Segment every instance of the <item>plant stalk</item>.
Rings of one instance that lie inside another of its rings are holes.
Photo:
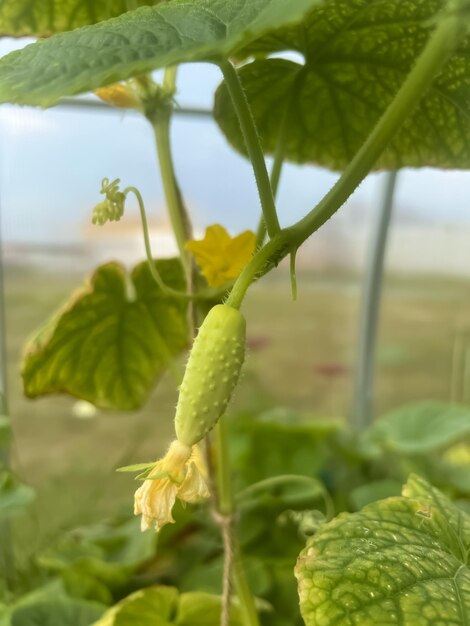
[[[248,102],[237,72],[233,65],[228,61],[220,62],[220,68],[222,72],[234,107],[237,115],[253,169],[258,189],[265,224],[270,238],[274,237],[281,230],[278,218],[272,189],[264,157],[252,112]]]
[[[216,464],[217,490],[217,498],[218,513],[224,522],[222,526],[224,531],[225,564],[224,571],[224,585],[225,591],[230,590],[230,577],[233,580],[240,606],[244,626],[259,626],[259,621],[255,603],[245,572],[239,547],[233,532],[233,518],[235,514],[235,509],[231,481],[228,442],[225,417],[221,416],[215,430],[216,438],[216,451],[217,455]]]
[[[353,405],[350,420],[352,429],[361,432],[371,425],[373,420],[373,400],[376,345],[383,277],[385,255],[398,173],[396,170],[386,174],[384,193],[371,243],[370,255],[368,259],[361,308],[357,363],[356,368]]]
[[[178,247],[180,259],[184,269],[189,293],[193,295],[198,279],[197,271],[194,263],[185,246],[186,242],[193,237],[191,221],[187,212],[177,180],[171,150],[170,125],[172,114],[172,106],[159,106],[151,117],[147,116],[153,128],[156,142],[158,160],[163,188],[171,223]],[[177,66],[165,68],[162,88],[168,98],[172,98],[176,90],[176,84]],[[190,301],[188,316],[193,336],[197,325],[197,307]]]
[[[181,260],[187,273],[190,271],[189,255],[185,247],[186,242],[192,238],[192,230],[187,212],[182,200],[181,193],[177,182],[172,155],[170,137],[171,107],[165,108],[161,107],[150,121],[154,131],[161,177],[165,197],[169,214],[179,251]],[[170,67],[165,70],[163,82],[163,88],[169,96],[174,93],[176,82],[176,67]]]
[[[275,155],[270,175],[270,181],[273,197],[276,199],[278,189],[283,165],[284,163],[284,145],[279,142]],[[256,235],[256,242],[255,249],[258,250],[263,246],[267,232],[265,219],[262,213],[259,222]]]
[[[293,103],[295,100],[294,95],[297,91],[295,88],[290,96],[284,111],[280,125],[279,135],[277,139],[275,152],[270,175],[270,182],[273,196],[276,201],[285,156],[288,125]],[[266,236],[266,224],[262,213],[257,230],[255,250],[260,249],[264,243]],[[301,74],[300,72],[296,80],[300,79]]]
[[[436,75],[444,65],[465,35],[467,30],[466,24],[459,12],[453,12],[442,16],[436,28],[407,78],[365,142],[334,186],[319,203],[302,219],[292,226],[283,230],[266,244],[252,259],[239,276],[226,303],[239,308],[248,287],[256,278],[265,274],[275,266],[294,248],[298,247],[326,222],[345,202],[370,171],[377,160],[406,119],[415,109],[424,93],[429,89]]]

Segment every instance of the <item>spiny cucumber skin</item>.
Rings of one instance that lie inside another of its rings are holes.
[[[178,440],[185,445],[191,446],[200,441],[216,424],[218,420],[225,411],[238,380],[245,355],[246,323],[244,317],[238,310],[226,305],[216,305],[209,312],[201,327],[192,347],[180,389],[175,418],[175,429]]]

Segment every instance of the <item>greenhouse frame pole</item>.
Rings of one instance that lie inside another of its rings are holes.
[[[393,171],[386,174],[385,187],[378,217],[372,236],[371,245],[367,265],[361,307],[357,363],[355,373],[353,405],[351,419],[351,425],[356,432],[362,432],[372,423],[374,416],[374,377],[377,337],[386,248],[398,175],[398,171]]]
[[[8,409],[7,392],[7,360],[6,337],[6,315],[4,282],[3,257],[1,210],[0,212],[0,416],[8,417],[9,413]],[[14,559],[11,541],[11,529],[9,519],[0,519],[0,571],[9,588],[12,588],[14,580]],[[10,454],[9,443],[0,445],[0,469],[8,469],[10,462]]]

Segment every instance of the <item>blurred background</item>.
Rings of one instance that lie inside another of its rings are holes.
[[[0,108],[0,198],[8,392],[14,432],[12,465],[22,478],[38,490],[33,512],[13,527],[25,561],[62,530],[132,508],[133,478],[114,472],[119,465],[157,459],[171,437],[176,391],[170,377],[162,379],[145,408],[135,414],[111,414],[64,396],[31,401],[23,398],[19,370],[24,343],[100,262],[115,259],[130,267],[145,257],[137,206],[118,223],[101,228],[91,225],[91,210],[100,199],[101,179],[105,176],[139,188],[147,205],[154,256],[169,257],[176,253],[157,171],[152,128],[136,114],[99,106],[94,107],[71,103],[46,111],[8,106]],[[377,354],[374,413],[378,416],[396,406],[423,399],[470,402],[470,173],[422,169],[400,171],[387,251]],[[288,406],[318,417],[343,419],[351,409],[362,289],[371,233],[381,200],[384,174],[371,175],[341,210],[298,253],[298,300],[292,302],[287,265],[283,265],[250,290],[245,307],[249,332],[249,358],[231,410]],[[178,105],[198,111],[175,114],[172,132],[176,170],[199,238],[209,224],[221,223],[233,234],[257,227],[260,209],[250,165],[230,148],[209,114],[214,91],[221,79],[217,69],[207,65],[186,65],[179,71]],[[315,167],[285,165],[278,196],[281,222],[285,226],[303,216],[334,183],[338,175]],[[20,44],[3,39],[0,54]]]

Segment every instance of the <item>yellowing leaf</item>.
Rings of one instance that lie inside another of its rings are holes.
[[[204,239],[200,240],[192,240],[186,243],[186,247],[194,256],[209,285],[215,287],[220,286],[236,278],[251,258],[255,249],[256,235],[251,231],[245,231],[232,238],[223,226],[216,224],[207,228]]]

